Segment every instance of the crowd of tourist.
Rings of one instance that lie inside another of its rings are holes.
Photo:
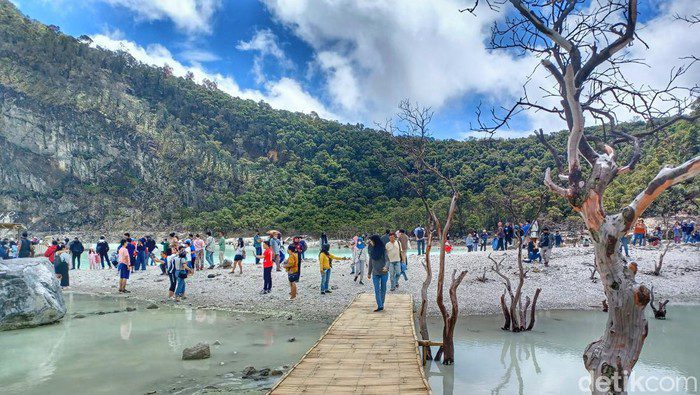
[[[126,232],[114,251],[104,236],[86,250],[90,270],[116,269],[119,280],[118,293],[128,293],[127,284],[132,273],[145,270],[150,266],[157,266],[163,275],[169,278],[168,297],[176,301],[186,298],[187,278],[202,270],[215,268],[214,255],[218,249],[218,266],[229,268],[231,274],[243,275],[243,263],[247,255],[244,238],[235,239],[232,262],[226,259],[227,241],[222,231],[215,238],[211,231],[203,235],[197,234],[178,235],[173,232],[159,243],[150,234],[135,238]],[[333,293],[330,284],[334,261],[350,261],[350,271],[355,282],[363,286],[365,277],[372,282],[377,303],[377,311],[382,311],[387,290],[394,291],[400,287],[400,280],[408,281],[408,253],[414,240],[417,255],[425,255],[430,232],[419,225],[409,232],[403,229],[393,231],[387,230],[381,235],[356,234],[349,243],[352,257],[340,257],[330,252],[331,246],[326,235],[321,235],[318,259],[321,295]],[[559,231],[551,233],[546,226],[540,227],[538,221],[520,223],[501,222],[490,232],[486,230],[467,232],[463,239],[466,252],[493,250],[502,251],[519,246],[527,251],[525,262],[549,264],[552,249],[565,243]],[[271,230],[263,237],[259,232],[251,240],[256,267],[261,266],[263,274],[262,295],[272,291],[272,272],[285,270],[290,289],[289,300],[297,298],[297,286],[308,247],[305,237],[299,236],[284,240],[280,231]],[[631,230],[631,234],[620,238],[620,251],[629,257],[629,240],[633,246],[656,245],[664,238],[675,243],[700,243],[700,237],[693,221],[679,221],[664,231],[659,226],[650,231],[641,218]],[[70,286],[70,270],[81,269],[81,261],[86,249],[84,243],[77,237],[60,240],[54,238],[43,253],[53,265],[62,287]],[[0,241],[0,259],[8,259],[34,256],[35,247],[40,241],[24,232],[18,241],[4,239]],[[448,237],[445,248],[446,253],[452,252],[452,240]]]

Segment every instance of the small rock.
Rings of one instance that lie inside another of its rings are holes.
[[[210,358],[211,354],[210,352],[210,348],[209,344],[200,342],[194,346],[184,349],[182,355],[182,360],[198,360]]]
[[[86,318],[86,316],[82,314],[75,314],[73,318],[79,319]]]
[[[287,320],[292,320],[293,318],[293,316],[292,315],[288,315],[287,318]]]
[[[129,312],[136,311],[136,308],[134,307],[127,307],[125,311]]]
[[[247,366],[249,367],[244,368],[243,373],[243,378],[248,377],[252,375],[257,372],[256,368],[252,366]]]
[[[217,340],[213,342],[213,346],[214,345],[218,346],[221,345],[221,342],[218,340]]]
[[[152,303],[150,304],[145,308],[148,309],[157,309],[160,307],[156,304]]]
[[[283,373],[283,371],[275,369],[274,369],[269,372],[270,377],[271,376],[281,376]]]
[[[103,311],[99,311],[94,314],[101,315],[103,315],[107,313]]]
[[[263,368],[265,369],[262,369],[258,372],[259,376],[264,377],[266,377],[270,375],[271,369],[267,368]]]
[[[224,366],[225,365],[225,361],[224,363],[223,361],[219,363],[220,366]]]
[[[207,278],[215,278],[216,276],[216,274],[209,274],[208,273]]]
[[[295,342],[296,340],[296,338],[294,337],[292,337],[288,339],[288,342]]]
[[[157,391],[156,390],[152,390],[148,392],[147,391],[146,395],[152,395],[157,393]]]

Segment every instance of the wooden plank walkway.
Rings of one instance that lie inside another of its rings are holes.
[[[376,307],[375,299],[373,294],[364,293],[357,296],[351,304],[340,314],[321,338],[283,378],[271,390],[270,394],[339,394],[343,393],[364,394],[430,394],[430,390],[422,368],[415,335],[412,296],[407,294],[386,294],[385,311],[378,313],[372,312]]]

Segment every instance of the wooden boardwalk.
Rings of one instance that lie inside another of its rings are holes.
[[[343,393],[366,394],[429,394],[430,390],[422,368],[415,335],[412,296],[405,294],[386,294],[385,311],[378,313],[372,311],[376,306],[374,294],[359,294],[352,303],[340,314],[321,338],[283,378],[271,390],[270,394],[339,394]]]

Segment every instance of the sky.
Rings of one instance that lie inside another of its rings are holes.
[[[234,96],[267,102],[275,108],[308,113],[314,111],[324,118],[370,126],[384,122],[396,113],[399,101],[407,98],[436,112],[431,125],[434,137],[460,139],[482,136],[472,129],[476,124],[476,109],[480,102],[486,113],[490,107],[508,107],[521,96],[523,82],[530,78],[531,94],[538,95],[537,87],[552,85],[536,57],[486,49],[491,24],[505,15],[483,9],[475,16],[457,11],[472,1],[446,0],[417,1],[409,0],[120,0],[10,0],[25,14],[44,23],[59,26],[63,32],[75,36],[90,35],[94,45],[113,50],[126,50],[143,63],[161,66],[168,64],[179,77],[192,70],[198,82],[206,78],[216,81],[220,89]],[[692,54],[699,55],[700,35],[685,23],[673,19],[674,14],[700,13],[700,0],[640,0],[640,34],[650,48],[637,44],[627,49],[637,58],[645,59],[648,66],[632,65],[626,71],[631,80],[660,87],[673,67],[688,62],[680,58]],[[496,135],[500,137],[520,137],[542,127],[547,132],[559,131],[566,125],[558,118],[546,113],[530,111],[520,115]],[[700,82],[700,66],[682,77],[691,85]]]

